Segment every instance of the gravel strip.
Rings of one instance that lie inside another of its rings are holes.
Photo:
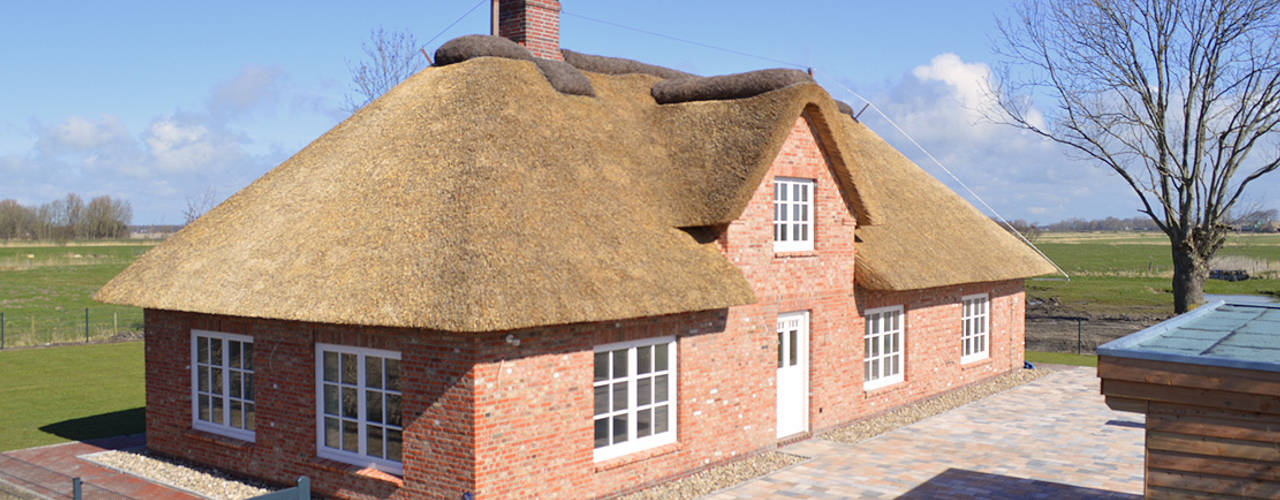
[[[947,411],[1036,379],[1053,371],[1053,368],[1042,368],[1034,370],[1017,370],[985,381],[960,388],[923,401],[889,411],[877,416],[857,421],[847,426],[830,431],[819,436],[820,438],[850,444],[869,438]]]
[[[666,483],[619,498],[627,500],[692,499],[731,486],[747,479],[765,475],[794,464],[807,460],[808,458],[775,451],[761,454],[754,457],[715,467],[679,480]]]
[[[150,455],[145,450],[129,451],[113,450],[82,456],[85,460],[138,476],[150,481],[183,490],[209,498],[221,500],[242,500],[273,492],[265,483],[241,481],[233,478],[218,470],[177,460]]]

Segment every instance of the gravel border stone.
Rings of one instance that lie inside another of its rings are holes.
[[[273,488],[265,483],[236,479],[219,470],[179,460],[156,456],[143,450],[112,450],[79,456],[84,460],[199,496],[219,500],[242,500],[272,492]]]
[[[987,397],[1041,377],[1055,370],[1040,368],[1033,370],[1021,369],[980,382],[968,385],[916,403],[890,410],[875,416],[857,421],[849,425],[823,433],[819,438],[850,444],[855,443]]]
[[[617,498],[627,500],[663,500],[670,499],[685,500],[708,494],[738,483],[744,480],[769,474],[786,467],[809,460],[808,458],[781,452],[774,451],[760,454],[753,457],[709,469],[675,481],[664,483],[651,488]]]

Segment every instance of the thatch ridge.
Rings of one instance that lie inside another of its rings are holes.
[[[498,57],[481,57],[423,70],[351,116],[274,169],[150,251],[98,291],[95,300],[148,308],[326,323],[404,327],[463,332],[496,331],[557,324],[606,321],[723,308],[757,301],[743,274],[711,245],[702,244],[679,228],[725,224],[739,217],[799,115],[811,119],[859,225],[858,284],[889,288],[1027,276],[1022,268],[1000,269],[1004,254],[978,248],[978,274],[954,264],[969,259],[970,246],[934,245],[913,235],[930,233],[930,221],[897,213],[934,210],[897,201],[903,188],[936,194],[935,182],[912,165],[863,127],[842,116],[836,103],[816,83],[804,82],[736,99],[657,104],[649,94],[658,77],[646,74],[584,74],[596,96],[590,100],[553,90],[535,64]],[[995,240],[980,224],[991,224],[960,199],[960,210],[946,200],[937,204],[963,216],[938,215],[946,223]],[[936,274],[930,257],[945,263]]]
[[[611,75],[636,74],[646,74],[665,79],[698,77],[696,75],[664,67],[627,59],[614,57],[586,54],[566,49],[560,49],[565,62],[581,70]]]
[[[640,133],[658,106],[646,95],[652,78],[590,76],[598,97],[590,100],[553,91],[532,63],[484,57],[420,72],[358,112],[240,192],[136,261],[97,293],[96,300],[160,309],[341,324],[395,326],[466,332],[494,331],[546,325],[602,321],[715,309],[756,302],[744,276],[712,246],[701,245],[671,222],[669,207],[683,201],[639,197],[638,165],[655,165],[672,172],[664,137]]]
[[[838,110],[842,113],[854,118],[854,111],[851,105],[844,101],[840,100],[835,100]]]
[[[694,101],[736,99],[754,96],[800,83],[813,82],[812,77],[805,72],[797,70],[776,68],[734,74],[709,77],[669,79],[658,82],[653,85],[651,92],[656,102],[665,104]]]
[[[524,47],[506,38],[488,35],[466,35],[451,40],[443,44],[436,50],[434,64],[438,66],[446,66],[479,57],[498,57],[516,60],[532,61],[536,58]]]
[[[535,59],[535,64],[554,89],[564,94],[595,97],[595,92],[590,82],[583,73],[576,68],[563,61],[544,59]]]

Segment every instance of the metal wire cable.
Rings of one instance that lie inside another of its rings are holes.
[[[981,197],[962,181],[957,176],[894,121],[890,118],[872,102],[837,80],[835,83],[855,97],[863,101],[932,161],[945,172],[971,196],[975,199],[1022,241],[1057,269],[1066,279],[1070,280],[1070,276],[1059,266],[1019,232],[1002,216]]]
[[[906,138],[966,191],[993,215],[1019,239],[1052,265],[1069,281],[1071,276],[1017,230],[1001,215],[940,161],[873,103],[837,80],[835,83],[854,96],[864,102]],[[573,17],[601,24],[701,47],[733,54],[772,62],[803,69],[809,66],[769,57],[717,46],[643,29],[562,10],[561,15]],[[477,8],[483,0],[444,30],[446,31]],[[437,34],[432,40],[441,35]]]
[[[423,44],[423,47],[429,46],[433,41],[455,26],[487,1],[488,0],[480,0],[467,11]]]
[[[807,68],[808,66],[765,56],[762,56],[741,51],[707,44],[674,36],[633,27],[613,22],[573,13],[562,10],[561,14],[567,16],[574,17],[598,23],[671,40],[706,48],[742,56],[754,58],[803,69]]]

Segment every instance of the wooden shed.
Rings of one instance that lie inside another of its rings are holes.
[[[1099,347],[1098,374],[1107,405],[1116,410],[1146,414],[1145,495],[1150,498],[1184,498],[1215,497],[1280,498],[1280,305],[1242,304],[1215,302]]]

